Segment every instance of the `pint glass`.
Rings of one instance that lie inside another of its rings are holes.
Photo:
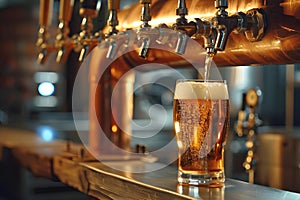
[[[178,182],[182,184],[217,186],[222,186],[225,180],[224,167],[224,147],[226,140],[229,124],[229,118],[230,114],[228,93],[226,81],[220,80],[215,81],[209,80],[205,81],[201,80],[178,80],[176,83],[173,112],[175,133],[178,147]]]

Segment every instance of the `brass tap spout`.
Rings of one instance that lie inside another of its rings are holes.
[[[52,15],[53,1],[54,0],[40,0],[40,6],[39,21],[39,25],[40,27],[38,33],[38,38],[36,44],[36,45],[39,49],[39,53],[38,55],[37,62],[44,65],[51,52],[55,50],[55,47],[51,44],[50,44],[48,40],[49,38],[48,28],[51,22]]]
[[[65,63],[70,53],[74,46],[74,42],[73,41],[69,36],[70,29],[69,28],[69,23],[71,19],[73,9],[74,1],[75,0],[60,0],[60,6],[59,19],[60,21],[58,27],[58,33],[56,36],[56,40],[55,45],[58,50],[56,61],[59,63]]]

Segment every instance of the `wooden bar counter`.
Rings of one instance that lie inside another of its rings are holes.
[[[213,188],[190,186],[184,186],[178,185],[176,179],[177,169],[173,166],[169,166],[153,172],[145,173],[127,173],[126,169],[146,168],[152,165],[161,165],[158,163],[147,163],[140,159],[122,160],[115,160],[100,162],[87,155],[86,150],[81,145],[59,140],[48,142],[43,141],[34,132],[5,127],[0,127],[0,162],[3,155],[8,153],[20,162],[22,166],[29,169],[34,175],[59,181],[97,199],[120,199],[124,200],[143,199],[153,199],[157,200],[176,199],[195,199],[238,200],[259,199],[264,200],[268,199],[289,200],[300,200],[300,194],[252,184],[230,179],[227,179],[224,187],[218,188]],[[110,168],[115,166],[118,167],[124,167],[124,171],[120,171]]]

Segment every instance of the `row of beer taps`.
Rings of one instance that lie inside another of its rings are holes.
[[[79,13],[82,18],[81,26],[81,30],[79,34],[74,35],[71,37],[69,36],[70,30],[69,24],[71,19],[74,4],[74,0],[60,0],[59,18],[59,22],[57,30],[57,34],[53,43],[49,43],[49,26],[51,22],[51,18],[52,14],[51,12],[53,5],[53,0],[40,0],[40,16],[39,23],[40,27],[39,29],[37,42],[36,44],[39,49],[38,60],[39,64],[44,64],[51,53],[57,51],[56,61],[60,63],[64,63],[68,59],[69,53],[73,50],[80,53],[79,60],[82,61],[86,54],[102,40],[101,32],[97,32],[92,35],[93,25],[92,19],[97,17],[100,6],[100,1],[87,1],[81,0],[81,7]]]
[[[38,36],[37,45],[39,49],[38,62],[44,64],[51,53],[56,51],[56,61],[62,63],[66,61],[70,52],[73,50],[79,53],[79,61],[82,61],[89,52],[102,41],[111,37],[119,32],[117,28],[119,23],[117,15],[120,7],[120,1],[112,0],[108,1],[109,18],[107,23],[110,27],[108,34],[103,34],[101,30],[92,33],[93,27],[92,19],[97,17],[101,4],[100,0],[80,0],[81,6],[79,13],[82,18],[80,33],[72,36],[69,35],[70,31],[69,25],[73,9],[74,0],[60,0],[59,21],[57,34],[53,43],[49,43],[49,26],[51,19],[51,6],[53,6],[53,0],[40,0],[40,17],[39,22],[40,26]],[[239,12],[230,16],[226,10],[228,7],[228,0],[215,0],[214,3],[217,11],[211,19],[207,20],[197,18],[189,22],[185,17],[188,13],[185,0],[178,0],[178,6],[175,13],[178,17],[173,25],[161,24],[156,28],[166,28],[175,30],[179,33],[175,49],[175,53],[184,54],[188,37],[197,38],[202,37],[204,40],[204,47],[208,53],[213,55],[218,51],[224,51],[228,37],[231,32],[240,33],[244,33],[246,37],[249,41],[258,41],[263,37],[266,27],[266,18],[262,9],[255,8],[250,10],[245,13]],[[138,30],[140,38],[142,41],[139,55],[144,58],[147,58],[149,43],[149,34],[157,34],[157,31],[148,31],[153,29],[149,23],[151,20],[151,0],[140,0],[142,6],[140,30]],[[114,47],[117,43],[111,42],[110,53]]]

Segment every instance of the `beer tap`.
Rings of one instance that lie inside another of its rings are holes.
[[[109,34],[108,32],[107,36],[110,36],[118,33],[117,27],[119,23],[117,15],[117,13],[120,8],[120,1],[118,0],[109,0],[108,3],[109,16],[108,20],[108,24],[110,27]]]
[[[148,56],[148,51],[150,43],[150,39],[149,34],[151,35],[152,34],[151,25],[149,25],[149,21],[151,20],[151,15],[150,8],[151,0],[140,0],[140,2],[143,6],[142,7],[141,22],[142,20],[141,28],[138,32],[138,36],[139,38],[142,42],[139,53],[139,56],[146,59]]]
[[[117,43],[117,40],[114,39],[113,36],[119,33],[118,29],[115,27],[117,27],[119,23],[117,15],[117,13],[120,7],[120,1],[116,0],[110,0],[108,1],[108,5],[109,15],[108,22],[107,24],[111,27],[107,35],[106,33],[106,39],[107,37],[110,41],[110,43],[107,54],[106,58],[113,59],[116,55],[120,44]]]
[[[262,38],[265,32],[266,27],[267,23],[266,21],[266,17],[262,9],[251,9],[245,13],[239,12],[231,16],[228,16],[228,12],[226,10],[228,7],[228,0],[215,0],[214,3],[217,10],[215,17],[212,18],[212,24],[213,28],[217,31],[217,34],[214,47],[216,51],[224,51],[228,37],[231,32],[238,33],[245,33],[246,38],[251,42],[258,41]]]
[[[58,50],[56,60],[58,63],[62,63],[66,62],[67,59],[71,50],[72,50],[74,46],[74,42],[73,41],[69,36],[70,29],[69,27],[69,23],[71,19],[73,9],[74,1],[75,0],[60,0],[60,4],[59,19],[60,21],[58,27],[58,33],[56,36],[56,41],[55,45]]]
[[[240,33],[244,33],[247,39],[252,42],[260,40],[264,35],[266,28],[267,22],[265,14],[262,9],[251,9],[245,13],[239,12],[231,16],[229,16],[226,10],[228,7],[228,0],[215,0],[214,3],[217,10],[215,16],[208,20],[196,18],[192,21],[188,22],[185,16],[188,14],[188,10],[186,6],[185,0],[178,0],[178,7],[175,14],[179,16],[176,20],[176,23],[172,25],[172,29],[180,32],[179,34],[177,43],[175,51],[180,54],[184,53],[186,46],[187,36],[197,39],[201,37],[204,39],[204,47],[209,55],[213,55],[217,53],[217,51],[224,51],[228,37],[231,32]],[[166,25],[162,24],[158,27],[165,28],[170,28]]]
[[[188,9],[187,9],[185,0],[178,0],[178,6],[176,10],[176,15],[179,16],[176,20],[176,23],[172,25],[171,29],[178,31],[179,33],[177,42],[175,50],[176,53],[180,54],[184,54],[186,48],[188,37],[192,37],[196,39],[196,38],[203,37],[204,39],[204,46],[207,50],[209,52],[214,52],[214,48],[216,31],[213,28],[211,21],[205,20],[204,20],[197,18],[193,21],[188,22],[185,16],[188,14]],[[171,28],[164,24],[160,24],[159,27],[164,28]]]
[[[188,9],[187,9],[185,0],[179,0],[178,2],[178,6],[176,10],[176,15],[179,16],[176,20],[176,22],[173,26],[173,29],[178,31],[180,32],[178,36],[177,44],[176,45],[175,52],[179,54],[184,54],[186,47],[188,38],[187,34],[188,35],[190,36],[194,34],[195,27],[195,23],[193,22],[188,23],[186,17],[185,17],[188,13]]]
[[[102,35],[98,33],[92,34],[92,31],[94,27],[93,24],[92,19],[96,17],[97,17],[98,13],[99,10],[101,5],[100,0],[80,0],[81,4],[81,9],[80,7],[79,13],[83,18],[81,24],[81,31],[77,39],[78,45],[76,49],[78,51],[80,51],[79,60],[79,61],[83,61],[84,57],[97,45],[102,38]]]
[[[51,22],[52,15],[53,1],[54,0],[40,0],[40,12],[39,25],[38,38],[36,44],[36,45],[39,49],[39,52],[37,60],[39,64],[45,64],[45,63],[51,52],[55,50],[55,46],[54,45],[49,43],[49,36],[48,29]]]

